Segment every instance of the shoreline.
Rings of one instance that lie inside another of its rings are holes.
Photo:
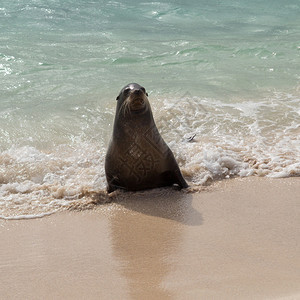
[[[5,299],[51,299],[56,298],[71,299],[142,299],[293,299],[300,298],[300,203],[296,196],[300,194],[300,177],[276,179],[253,177],[225,180],[215,183],[213,187],[198,193],[185,193],[174,191],[160,191],[133,195],[128,199],[122,199],[115,202],[98,206],[91,210],[58,213],[38,219],[20,220],[0,220],[1,247],[0,258],[0,284],[1,296]]]

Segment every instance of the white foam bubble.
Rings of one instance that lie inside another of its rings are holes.
[[[272,97],[255,101],[247,101],[243,100],[227,102],[210,99],[203,99],[189,95],[179,99],[168,98],[164,100],[165,106],[155,111],[156,122],[164,137],[169,143],[185,172],[190,175],[194,184],[202,184],[207,180],[217,178],[228,178],[234,176],[249,176],[254,175],[275,177],[300,176],[299,164],[300,156],[300,119],[297,113],[300,105],[299,97],[274,93]],[[197,134],[190,144],[181,137]]]
[[[54,213],[58,211],[57,210],[47,213],[38,214],[28,215],[22,215],[10,216],[6,216],[0,215],[0,219],[7,220],[16,220],[29,219],[33,219],[40,218],[54,214]]]
[[[33,147],[13,148],[0,154],[0,210],[1,218],[9,218],[12,216],[36,216],[48,214],[61,209],[67,208],[71,202],[83,198],[88,194],[100,192],[105,189],[105,176],[103,168],[103,162],[104,150],[93,145],[81,144],[79,148],[70,149],[70,146],[63,146],[53,149],[51,153],[45,153]]]

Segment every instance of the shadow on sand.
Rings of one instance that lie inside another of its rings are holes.
[[[164,280],[174,269],[173,257],[180,249],[184,245],[185,237],[184,231],[186,226],[201,226],[203,221],[200,213],[192,207],[192,195],[180,191],[176,191],[169,189],[156,189],[156,190],[134,193],[121,193],[113,202],[119,204],[121,209],[115,211],[110,220],[110,226],[112,241],[112,247],[115,258],[120,262],[121,267],[120,272],[128,284],[128,290],[131,299],[174,299],[175,296],[171,290],[164,286]]]
[[[192,202],[193,196],[191,194],[169,188],[161,188],[139,192],[123,192],[119,194],[113,202],[119,204],[125,208],[134,212],[138,212],[147,215],[172,220],[186,225],[195,226],[200,226],[203,222],[202,214],[192,207]]]

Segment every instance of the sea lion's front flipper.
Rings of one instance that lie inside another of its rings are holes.
[[[106,174],[107,176],[107,184],[108,182],[107,186],[106,191],[107,189],[107,193],[109,193],[113,192],[119,188],[121,188],[120,185],[119,181],[117,176],[111,176],[110,174]]]
[[[108,184],[106,189],[108,194],[114,192],[117,188],[115,186]]]
[[[174,170],[175,183],[179,185],[179,187],[183,188],[187,188],[189,187],[187,183],[183,177],[181,173],[179,167],[175,172]]]
[[[165,185],[170,185],[177,184],[181,190],[182,187],[183,188],[187,188],[188,186],[187,182],[186,182],[181,173],[179,167],[177,169],[165,172],[162,174],[162,178],[164,183],[168,183]]]

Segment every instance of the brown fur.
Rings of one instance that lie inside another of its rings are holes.
[[[105,168],[108,185],[107,190],[111,192],[119,188],[132,191],[148,189],[176,184],[183,188],[189,187],[188,186],[182,175],[172,152],[160,135],[154,121],[150,104],[148,100],[146,91],[143,87],[137,84],[129,84],[122,89],[117,99],[118,102],[115,117],[113,135],[110,143],[108,149],[105,162]]]

